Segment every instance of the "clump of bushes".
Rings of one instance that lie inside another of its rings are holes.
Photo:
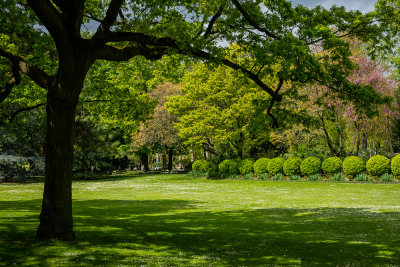
[[[231,160],[229,164],[229,174],[230,176],[234,176],[239,174],[239,166],[240,160],[236,159],[237,160]]]
[[[218,166],[218,168],[219,172],[223,175],[229,175],[229,168],[231,160],[230,160],[226,159],[228,160],[223,160]]]
[[[395,178],[392,174],[386,173],[384,174],[380,177],[381,182],[382,181],[387,182],[394,181],[395,179]]]
[[[319,158],[315,157],[309,157],[302,161],[300,168],[302,174],[305,175],[310,175],[319,173],[321,169],[321,161]]]
[[[257,176],[259,176],[264,173],[268,173],[268,166],[270,159],[268,158],[259,158],[254,164],[254,174]]]
[[[355,180],[358,181],[366,181],[371,180],[371,178],[368,174],[362,173],[360,173],[356,175]]]
[[[391,164],[391,170],[394,176],[400,176],[400,155],[398,155],[393,158],[392,157]]]
[[[375,155],[368,160],[366,164],[366,168],[368,172],[371,175],[376,176],[380,176],[386,173],[389,173],[390,171],[390,159],[389,159],[384,156],[379,155]]]
[[[289,158],[284,162],[283,167],[283,171],[286,175],[290,176],[292,175],[296,175],[300,174],[300,167],[302,162],[301,158],[297,157],[291,157],[293,158]]]
[[[268,171],[271,175],[275,175],[283,172],[283,165],[285,161],[283,158],[279,157],[278,157],[270,160],[268,164]]]
[[[328,157],[330,158],[326,158],[322,163],[322,171],[326,174],[333,174],[338,173],[341,171],[342,167],[342,162],[340,158],[338,157]]]
[[[278,173],[276,174],[271,178],[274,180],[284,180],[284,175],[282,173]]]
[[[240,160],[239,167],[240,174],[244,175],[246,174],[253,173],[254,169],[254,161],[251,159],[245,159],[241,161]]]
[[[302,178],[298,175],[292,175],[288,178],[293,181],[297,181],[301,179]]]
[[[310,181],[318,181],[322,180],[322,176],[319,174],[313,174],[307,177],[309,178],[306,178]]]
[[[343,171],[348,175],[354,176],[361,173],[365,170],[365,164],[363,160],[359,157],[355,156],[348,156],[350,157],[346,157],[343,162]]]
[[[205,160],[195,160],[192,165],[192,169],[194,172],[201,173],[205,173],[212,172],[213,168],[213,167],[212,163]]]
[[[337,173],[333,175],[332,178],[334,181],[344,181],[345,177],[346,176],[342,173]]]

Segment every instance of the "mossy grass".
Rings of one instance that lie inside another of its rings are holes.
[[[267,265],[354,266],[395,266],[399,265],[400,251],[399,235],[400,207],[399,202],[400,184],[327,183],[242,180],[213,180],[185,175],[153,175],[131,176],[127,175],[103,180],[73,181],[73,206],[76,240],[71,242],[37,241],[35,237],[42,197],[43,183],[0,184],[0,266],[135,266],[139,265],[162,266],[263,266]]]

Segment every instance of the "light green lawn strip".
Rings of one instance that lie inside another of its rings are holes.
[[[77,240],[73,242],[37,242],[34,238],[34,232],[38,224],[43,184],[0,184],[0,265],[7,266],[11,264],[40,266],[89,265],[93,266],[106,265],[130,266],[135,265],[213,265],[273,265],[277,264],[330,265],[400,265],[400,184],[364,184],[255,181],[231,180],[210,180],[182,175],[132,176],[93,181],[73,182],[73,207]]]

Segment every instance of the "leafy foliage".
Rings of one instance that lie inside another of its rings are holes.
[[[240,161],[239,168],[240,174],[244,175],[246,174],[253,173],[254,169],[254,161],[251,159],[244,159]]]
[[[278,157],[270,160],[268,164],[268,170],[269,174],[274,175],[278,174],[283,172],[283,165],[285,161],[283,158],[279,157]]]
[[[344,181],[345,177],[346,176],[342,173],[337,173],[333,175],[332,178],[334,181]]]
[[[360,173],[356,175],[354,179],[357,181],[368,181],[372,179],[368,174],[364,173]]]
[[[322,171],[327,174],[334,174],[340,172],[342,169],[342,162],[340,158],[336,157],[328,157],[330,158],[326,158],[322,163]]]
[[[386,173],[389,173],[390,171],[390,159],[389,159],[384,156],[379,155],[375,155],[368,160],[366,164],[366,168],[369,173],[374,176],[380,176]]]
[[[365,170],[365,164],[363,160],[359,157],[355,156],[348,156],[350,157],[346,157],[343,162],[343,170],[345,174],[354,176],[355,175],[359,174]]]
[[[321,161],[319,158],[315,157],[308,157],[302,161],[300,168],[302,174],[305,175],[310,175],[319,173],[321,169]]]
[[[300,174],[300,167],[302,162],[301,158],[297,157],[290,157],[292,158],[288,158],[283,165],[283,170],[285,174],[289,176],[296,175]]]
[[[386,173],[380,176],[380,180],[386,182],[394,181],[395,179],[395,178],[392,174]]]
[[[268,166],[270,159],[268,158],[259,158],[254,164],[254,174],[257,176],[259,176],[264,173],[268,173]]]
[[[396,155],[398,156],[393,157],[391,161],[391,172],[392,170],[393,175],[398,176],[400,176],[400,155]]]
[[[207,173],[212,171],[213,167],[211,163],[205,160],[197,160],[193,162],[192,167],[193,171],[201,173]]]

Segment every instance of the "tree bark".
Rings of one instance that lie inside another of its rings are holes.
[[[169,148],[168,153],[168,170],[171,171],[173,166],[173,149],[171,148]]]
[[[368,142],[367,137],[365,132],[363,132],[362,137],[362,152],[366,152],[368,146]]]
[[[143,167],[143,171],[146,172],[150,171],[149,170],[148,159],[148,153],[142,153],[140,156],[141,163]]]
[[[59,94],[64,88],[59,84],[49,88],[46,107],[47,113],[47,123],[45,149],[45,178],[43,199],[40,217],[40,224],[37,233],[37,237],[41,239],[49,239],[70,240],[74,239],[72,212],[72,178],[73,156],[73,133],[75,125],[75,120],[76,100],[69,96]],[[68,88],[68,85],[63,86]]]

